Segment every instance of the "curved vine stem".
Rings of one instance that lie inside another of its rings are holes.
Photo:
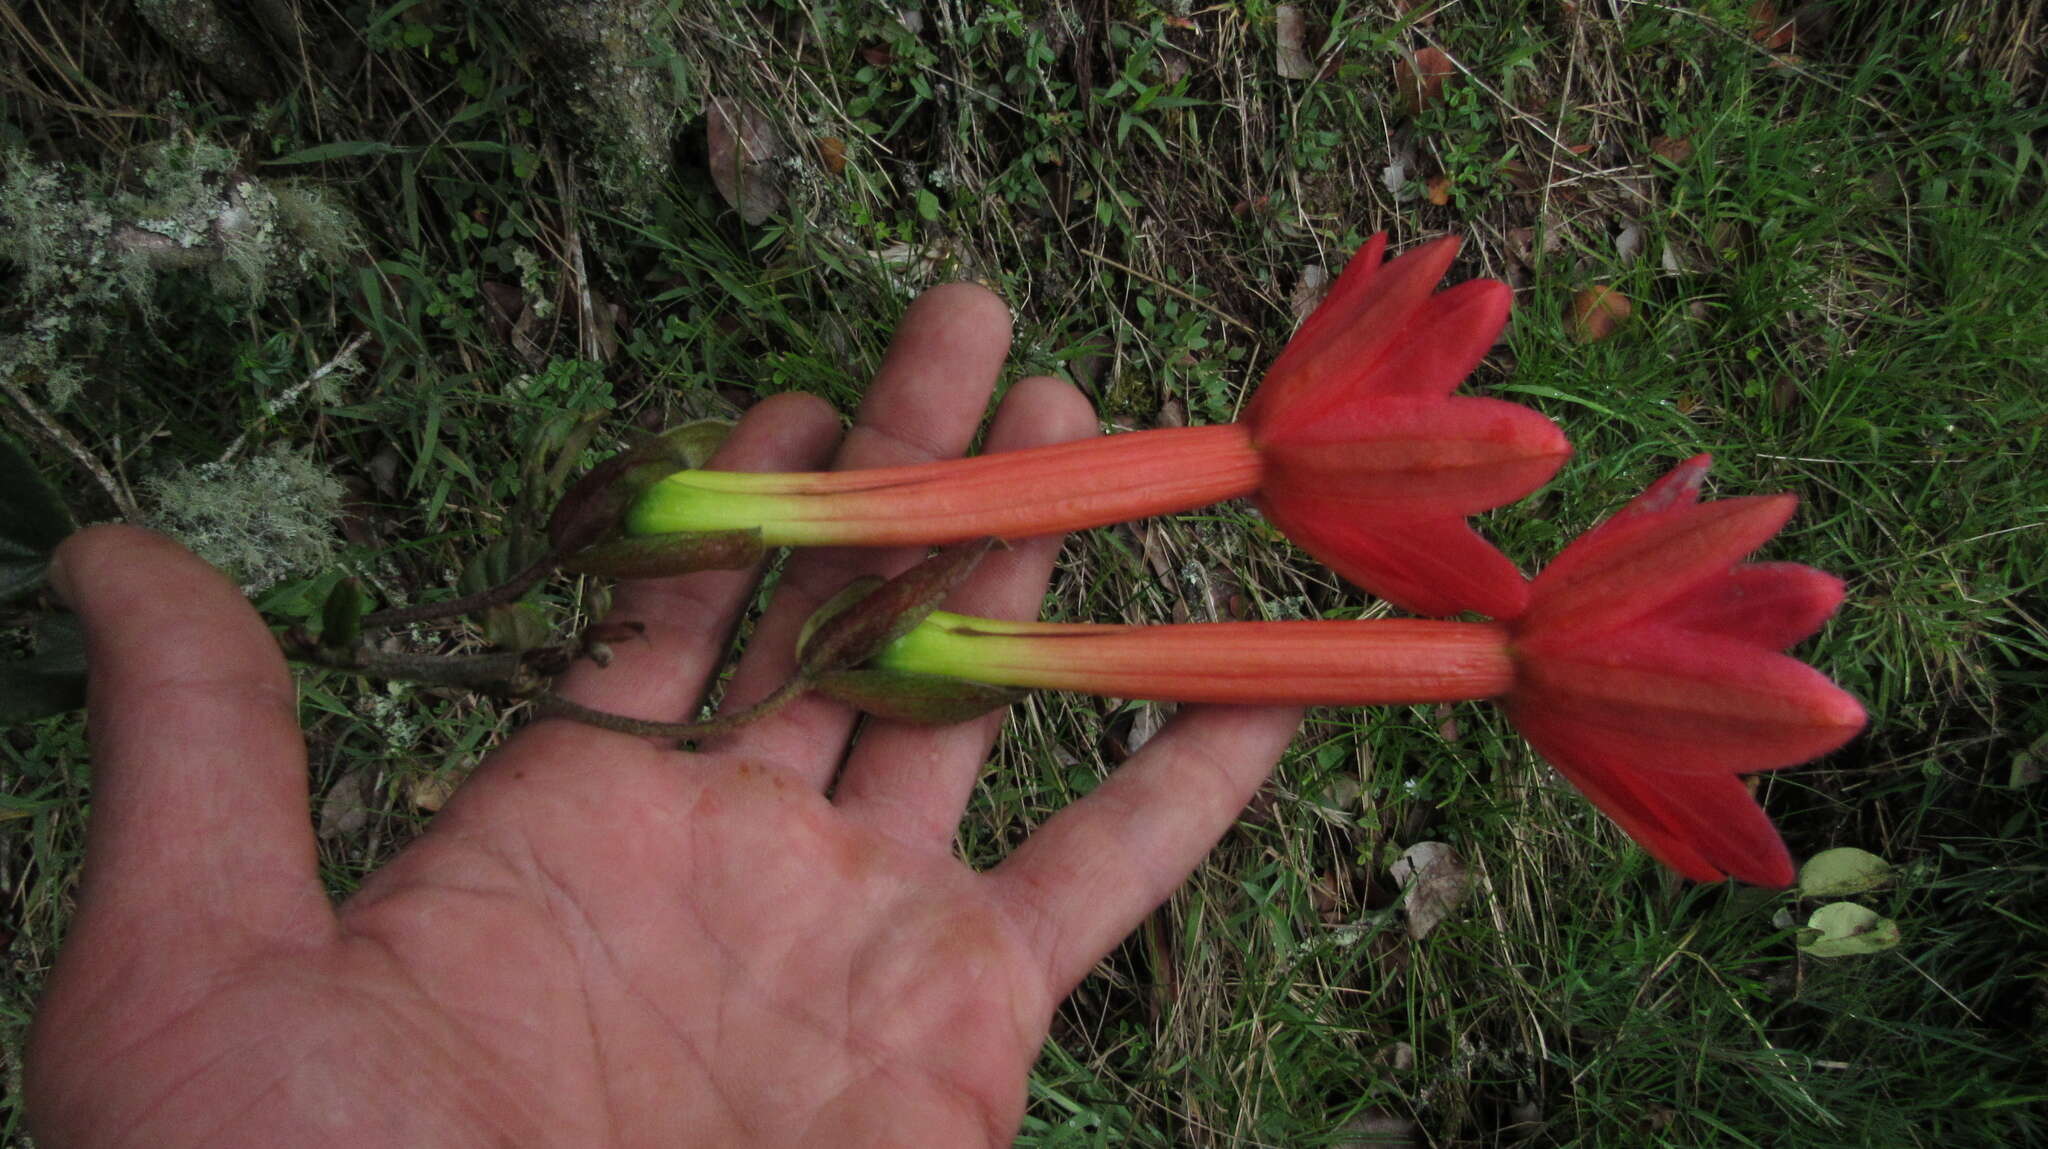
[[[646,737],[695,742],[729,733],[774,714],[810,689],[811,683],[806,677],[794,678],[760,702],[743,710],[698,722],[659,722],[632,718],[588,707],[551,692],[533,700],[538,717],[562,717],[608,730]]]
[[[515,601],[529,589],[554,571],[563,556],[551,547],[542,557],[503,583],[480,592],[458,598],[372,612],[362,617],[361,625],[366,628],[381,628],[458,616]]]

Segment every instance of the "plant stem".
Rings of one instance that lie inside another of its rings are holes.
[[[323,646],[298,630],[280,636],[280,644],[288,659],[377,678],[411,681],[462,688],[499,697],[526,698],[541,693],[554,673],[567,665],[572,655],[559,648],[545,647],[527,651],[504,651],[478,655],[433,655],[410,652],[384,652],[361,646],[345,649]]]
[[[534,701],[538,717],[562,717],[608,730],[640,736],[693,742],[730,733],[775,713],[807,691],[812,685],[807,677],[798,676],[756,704],[743,710],[698,722],[661,722],[631,718],[591,708],[553,693],[544,694]]]
[[[124,520],[135,525],[142,525],[145,520],[131,493],[77,439],[9,378],[0,375],[0,387],[51,439],[74,457],[93,477],[114,503]]]
[[[360,624],[367,628],[379,628],[457,616],[515,601],[529,589],[555,570],[563,556],[558,551],[551,549],[541,558],[500,585],[462,597],[373,612],[364,616]]]

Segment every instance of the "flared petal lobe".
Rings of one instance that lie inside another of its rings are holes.
[[[1276,499],[1261,497],[1260,509],[1283,534],[1349,581],[1412,613],[1440,617],[1471,611],[1505,621],[1519,615],[1528,601],[1528,580],[1498,549],[1478,535],[1464,518],[1451,516],[1387,524],[1359,514],[1342,502],[1297,495]]]
[[[1435,293],[1458,248],[1453,236],[1423,245],[1380,267],[1384,238],[1376,236],[1346,269],[1338,284],[1268,373],[1243,420],[1265,464],[1258,502],[1281,532],[1348,580],[1406,610],[1437,617],[1470,611],[1509,619],[1526,601],[1526,582],[1515,566],[1461,520],[1522,498],[1551,478],[1570,453],[1558,426],[1534,410],[1498,400],[1449,395],[1490,350],[1507,318],[1512,292],[1496,280],[1475,280]]]
[[[1260,445],[1266,468],[1259,488],[1269,503],[1305,496],[1342,505],[1390,524],[1408,520],[1470,515],[1518,500],[1550,479],[1570,454],[1560,428],[1536,411],[1500,400],[1461,396],[1448,399],[1389,399],[1346,406],[1322,420]]]
[[[1312,346],[1355,318],[1362,304],[1368,300],[1374,283],[1383,264],[1388,241],[1388,233],[1380,232],[1369,238],[1349,260],[1322,302],[1297,329],[1289,345]],[[1286,349],[1277,364],[1285,361]]]
[[[1784,650],[1815,633],[1834,613],[1845,595],[1843,580],[1825,572],[1792,562],[1743,564],[1682,594],[1659,613],[1665,625],[1751,642],[1773,650]]]
[[[1637,760],[1613,755],[1607,748],[1585,740],[1583,729],[1568,722],[1550,723],[1539,713],[1510,703],[1509,713],[1519,732],[1545,760],[1652,856],[1687,878],[1708,883],[1731,877],[1760,886],[1781,888],[1790,884],[1795,872],[1782,839],[1741,778],[1731,775],[1664,775],[1645,771]]]
[[[1642,618],[1703,583],[1720,576],[1781,530],[1798,503],[1793,495],[1744,497],[1676,508],[1614,521],[1575,542],[1535,579],[1524,632],[1531,635],[1556,626],[1587,634]]]
[[[1347,267],[1330,294],[1274,362],[1245,413],[1245,420],[1256,428],[1273,413],[1290,405],[1301,391],[1357,382],[1367,377],[1387,350],[1407,337],[1409,321],[1425,305],[1457,254],[1459,239],[1451,235],[1415,248],[1381,267],[1377,260],[1385,245],[1383,234],[1368,243]]]
[[[1518,677],[1504,705],[1515,726],[1536,749],[1652,853],[1688,876],[1712,881],[1726,874],[1764,885],[1786,885],[1793,875],[1783,845],[1736,775],[1798,764],[1840,748],[1864,727],[1862,706],[1821,673],[1779,651],[1809,635],[1834,612],[1844,593],[1840,579],[1798,564],[1740,564],[1782,527],[1795,507],[1791,495],[1698,502],[1709,459],[1701,455],[1682,464],[1609,520],[1572,543],[1531,585],[1528,610],[1512,624]]]
[[[1471,280],[1456,285],[1427,299],[1408,320],[1399,339],[1371,351],[1373,359],[1336,365],[1297,390],[1284,405],[1274,405],[1248,420],[1261,444],[1285,438],[1294,431],[1312,426],[1345,406],[1365,406],[1377,400],[1444,399],[1477,368],[1498,339],[1510,312],[1512,291],[1496,280]]]
[[[1823,675],[1798,660],[1751,643],[1659,625],[1604,636],[1597,641],[1518,646],[1520,662],[1512,712],[1581,728],[1584,741],[1650,772],[1743,773],[1780,768],[1808,761],[1842,746],[1864,726],[1862,707]]]

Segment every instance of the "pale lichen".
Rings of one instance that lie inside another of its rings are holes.
[[[316,189],[269,183],[240,173],[237,154],[205,139],[178,139],[142,149],[132,160],[133,177],[122,183],[102,173],[41,163],[19,149],[0,152],[0,257],[14,273],[0,311],[0,373],[62,407],[77,394],[79,360],[99,354],[116,331],[157,320],[157,281],[167,273],[203,269],[213,296],[242,307],[255,307],[272,291],[294,286],[313,274],[343,265],[358,244],[353,218]]]
[[[233,462],[182,467],[151,477],[143,483],[154,525],[175,537],[254,594],[287,579],[313,574],[333,561],[338,545],[337,529],[346,489],[325,467],[279,443],[268,452]]]

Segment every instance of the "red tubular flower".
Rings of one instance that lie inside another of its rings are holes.
[[[1527,408],[1497,400],[1449,394],[1490,349],[1507,318],[1512,292],[1497,280],[1473,280],[1431,295],[1458,250],[1455,236],[1424,245],[1381,267],[1385,235],[1367,242],[1270,370],[1244,417],[1267,464],[1258,505],[1283,533],[1341,575],[1404,608],[1431,616],[1470,610],[1497,618],[1514,618],[1526,601],[1527,583],[1510,561],[1469,527],[1467,516],[1517,499],[1547,481],[1570,453],[1560,430]]]
[[[1541,754],[1656,857],[1688,877],[1711,881],[1726,874],[1769,887],[1789,884],[1795,874],[1782,841],[1737,775],[1801,763],[1841,746],[1865,725],[1862,706],[1814,669],[1779,652],[1816,631],[1842,601],[1841,580],[1812,568],[1786,563],[1736,564],[1784,527],[1797,501],[1790,495],[1738,498],[1700,504],[1698,492],[1711,460],[1704,454],[1679,465],[1607,522],[1574,542],[1533,582],[1529,610],[1514,626],[1519,679],[1504,703],[1511,722]]]
[[[1737,564],[1784,525],[1795,502],[1789,495],[1696,502],[1708,459],[1685,462],[1609,521],[1573,543],[1534,581],[1526,614],[1505,624],[1397,620],[1201,624],[1148,627],[1009,622],[935,613],[880,652],[844,691],[827,675],[820,687],[888,714],[887,691],[900,687],[929,701],[933,679],[1191,702],[1361,705],[1493,698],[1537,750],[1654,856],[1690,878],[1786,886],[1794,875],[1784,844],[1737,775],[1800,763],[1841,746],[1865,723],[1861,707],[1820,673],[1778,651],[1815,631],[1841,600],[1842,583],[1823,572],[1792,564]]]
[[[1455,237],[1431,242],[1382,266],[1383,234],[1363,247],[1269,372],[1241,423],[1139,433],[917,466],[831,473],[762,474],[683,470],[649,486],[626,511],[623,528],[644,560],[647,536],[757,531],[763,545],[928,545],[990,536],[1013,539],[1097,526],[1253,495],[1274,523],[1310,553],[1365,589],[1419,614],[1445,615],[1467,610],[1510,618],[1526,603],[1527,583],[1507,560],[1466,525],[1466,516],[1522,498],[1553,475],[1570,451],[1558,427],[1533,410],[1497,400],[1449,395],[1491,347],[1507,316],[1511,291],[1496,280],[1475,280],[1435,293],[1458,248]]]

